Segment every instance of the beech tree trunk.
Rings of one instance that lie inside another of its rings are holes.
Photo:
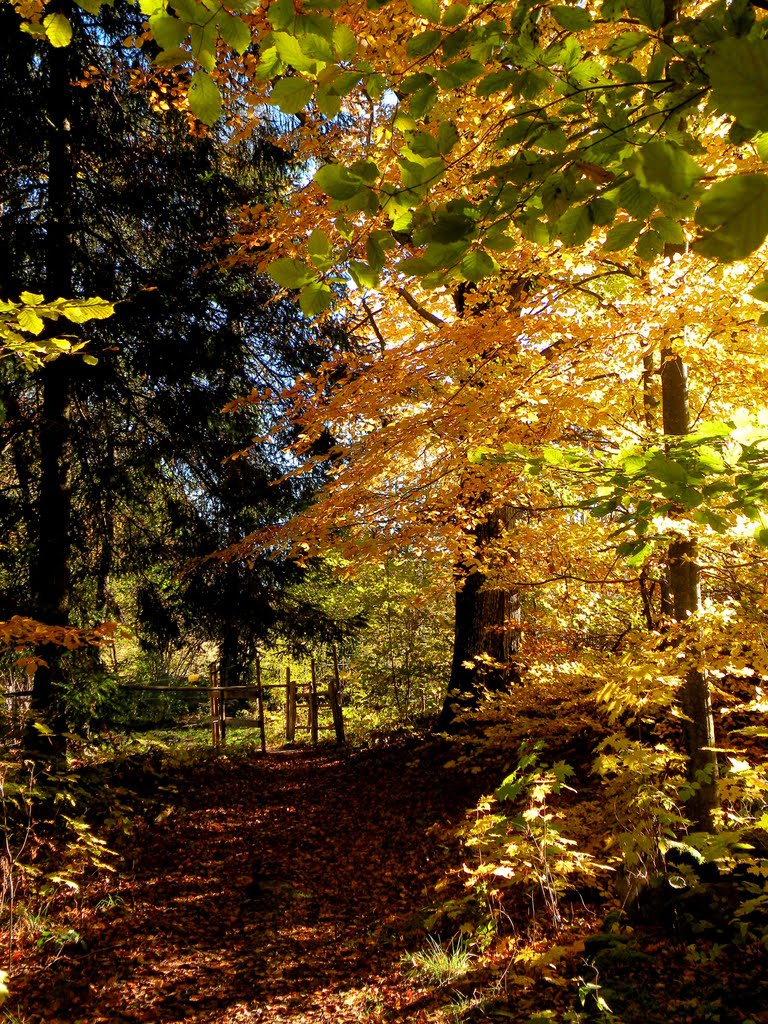
[[[718,769],[710,689],[706,673],[696,665],[691,665],[688,669],[682,692],[682,709],[686,717],[684,725],[689,777],[698,787],[689,804],[692,821],[698,830],[711,830],[713,826],[713,813],[718,807]],[[668,579],[674,619],[680,623],[698,613],[701,607],[700,574],[696,541],[681,536],[670,544],[668,560]],[[663,428],[666,436],[683,436],[690,431],[686,369],[682,359],[670,349],[664,349],[661,369]]]
[[[448,729],[461,711],[474,709],[483,690],[500,691],[519,678],[514,662],[519,646],[520,600],[518,593],[489,586],[486,574],[475,564],[471,570],[460,564],[455,572],[456,581],[454,647],[448,690],[437,724],[439,730]],[[512,518],[506,510],[503,514],[488,519],[475,530],[477,560],[482,562],[483,553],[490,541],[499,536],[502,528]]]

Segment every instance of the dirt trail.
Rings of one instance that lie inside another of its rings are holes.
[[[160,1024],[179,1022],[356,1022],[377,1019],[385,1007],[391,1020],[426,1021],[427,1010],[399,968],[403,953],[424,943],[413,913],[434,899],[433,887],[451,855],[431,826],[461,817],[476,797],[483,783],[444,771],[445,754],[429,749],[418,755],[401,750],[372,752],[349,759],[312,753],[276,753],[245,761],[220,759],[177,778],[185,806],[163,821],[139,828],[123,851],[127,861],[116,906],[98,904],[98,893],[86,894],[80,930],[86,951],[67,954],[45,970],[14,980],[10,1009],[28,1024],[90,1024],[151,1021]],[[250,867],[255,858],[261,862],[264,892],[249,900]]]

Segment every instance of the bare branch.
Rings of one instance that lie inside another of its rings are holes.
[[[406,302],[409,306],[417,312],[423,319],[432,324],[439,327],[445,325],[445,321],[422,306],[405,288],[397,287],[395,290]]]

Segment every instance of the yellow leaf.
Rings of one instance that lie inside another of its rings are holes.
[[[70,23],[66,16],[59,13],[47,15],[42,22],[48,39],[54,47],[63,47],[70,44],[72,37],[72,28]]]

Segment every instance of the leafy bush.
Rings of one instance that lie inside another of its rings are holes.
[[[576,842],[563,835],[560,814],[549,805],[549,798],[569,788],[564,781],[573,775],[573,770],[562,761],[550,767],[538,764],[543,743],[523,743],[520,748],[518,765],[504,780],[494,795],[483,800],[477,808],[477,819],[468,832],[465,844],[474,850],[481,862],[470,871],[470,886],[486,898],[496,919],[501,917],[505,901],[515,892],[525,895],[534,914],[537,902],[542,902],[554,926],[561,923],[559,900],[566,891],[576,887],[576,880],[594,879],[607,866],[598,864],[590,854],[575,849]],[[500,805],[516,805],[511,813]]]

